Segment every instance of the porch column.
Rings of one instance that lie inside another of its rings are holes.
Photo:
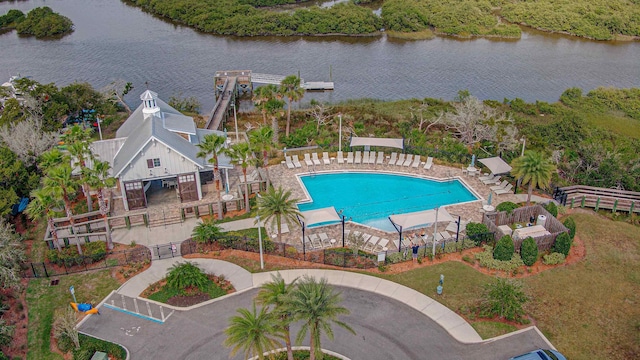
[[[198,201],[202,199],[202,192],[200,178],[200,173],[199,171],[195,171],[195,178],[197,190],[198,197]]]
[[[122,195],[123,203],[125,211],[129,211],[127,195],[126,197],[126,190],[124,185],[124,181],[120,178],[119,180],[121,193]]]

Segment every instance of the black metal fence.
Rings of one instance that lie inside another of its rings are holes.
[[[24,263],[22,276],[25,278],[33,278],[48,277],[72,274],[94,270],[135,264],[147,262],[152,260],[151,251],[145,247],[139,247],[137,248],[120,251],[109,251],[103,259],[96,261],[95,256],[81,256],[56,263],[47,261],[43,262]]]

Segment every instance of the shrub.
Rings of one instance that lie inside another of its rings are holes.
[[[221,237],[222,234],[222,230],[218,224],[214,219],[211,218],[197,224],[194,228],[192,234],[192,238],[196,241],[202,243],[209,243]]]
[[[553,251],[559,253],[563,254],[566,257],[569,253],[571,245],[571,240],[569,234],[565,232],[558,235],[555,242],[553,247]]]
[[[515,209],[519,207],[518,205],[512,202],[510,202],[506,201],[508,202],[503,202],[497,205],[496,207],[496,211],[503,212],[507,212],[507,214],[511,214],[513,211]]]
[[[83,245],[83,252],[85,258],[89,258],[92,262],[96,262],[101,260],[106,257],[106,243],[99,241]]]
[[[537,259],[538,255],[538,247],[535,241],[532,237],[527,237],[523,242],[520,251],[520,253],[522,260],[525,265],[530,266],[534,264]]]
[[[574,239],[576,231],[576,224],[573,218],[570,217],[565,220],[564,219],[563,225],[569,229],[569,235],[571,242]]]
[[[398,263],[412,259],[412,255],[409,250],[405,257],[405,255],[404,251],[400,252],[392,252],[387,254],[385,258],[387,263],[391,264],[395,264]]]
[[[521,258],[519,254],[514,253],[510,261],[505,261],[497,260],[493,258],[493,248],[488,245],[484,245],[484,252],[475,254],[474,257],[479,262],[480,266],[495,270],[503,271],[511,273],[518,269],[518,267],[524,265]]]
[[[484,317],[492,317],[497,316],[512,321],[522,321],[522,317],[525,313],[522,306],[529,300],[524,292],[522,283],[514,280],[499,278],[495,282],[485,284],[483,298],[480,307],[480,315]]]
[[[87,336],[83,334],[79,334],[80,346],[80,350],[73,350],[73,360],[90,360],[96,351],[101,351],[110,355],[109,359],[122,360],[126,359],[126,350],[119,345],[106,341]]]
[[[493,258],[497,260],[506,261],[510,261],[513,255],[515,250],[512,238],[508,235],[504,235],[497,243],[493,253]]]
[[[467,237],[475,242],[475,244],[479,246],[483,242],[487,242],[492,238],[492,234],[490,233],[488,228],[485,224],[479,223],[469,222],[466,227]]]
[[[543,256],[543,263],[547,265],[554,265],[563,263],[565,261],[565,257],[564,254],[555,252],[554,253],[548,254]]]
[[[552,201],[551,201],[544,206],[544,207],[549,213],[555,217],[559,216],[558,215],[558,208],[554,202]]]
[[[106,256],[106,243],[99,241],[81,245],[84,256],[79,255],[75,246],[70,246],[63,248],[59,251],[55,249],[53,250],[49,250],[46,254],[46,259],[50,262],[54,263],[60,266],[70,267],[76,265],[80,265],[86,262],[91,263],[103,260]]]
[[[167,281],[167,286],[173,289],[183,292],[188,288],[194,287],[200,289],[204,289],[209,284],[209,280],[206,274],[195,264],[191,262],[186,262],[182,263],[178,262],[169,269],[166,279]]]

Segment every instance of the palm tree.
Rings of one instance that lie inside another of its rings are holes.
[[[90,192],[90,187],[87,180],[87,174],[84,170],[86,167],[86,160],[93,159],[93,154],[90,147],[91,142],[92,142],[90,129],[83,129],[78,125],[73,125],[61,138],[65,143],[67,150],[76,161],[81,170],[82,188],[87,200],[87,206],[89,212],[93,211],[92,200]]]
[[[262,152],[262,157],[263,161],[262,164],[265,170],[267,177],[267,187],[271,186],[270,185],[270,179],[268,169],[268,153],[274,145],[273,140],[272,142],[273,129],[267,126],[264,126],[260,128],[249,133],[250,147],[259,151]]]
[[[288,101],[287,106],[287,119],[285,135],[289,137],[290,130],[291,108],[291,101],[298,101],[303,98],[305,90],[301,86],[301,80],[298,76],[294,75],[289,75],[282,80],[280,87],[280,91],[283,96],[287,98]]]
[[[229,318],[230,326],[224,331],[227,336],[224,342],[224,346],[232,347],[231,356],[235,356],[241,350],[244,354],[245,360],[253,356],[257,356],[260,360],[264,359],[264,353],[275,349],[280,344],[273,337],[277,332],[277,326],[272,315],[268,313],[267,308],[263,307],[257,314],[255,302],[251,313],[248,309],[241,308],[236,311],[240,314]]]
[[[277,226],[278,236],[278,242],[282,243],[282,222],[283,220],[289,224],[295,222],[300,214],[300,212],[296,205],[299,200],[297,199],[291,199],[291,191],[287,190],[286,193],[280,186],[277,190],[272,187],[270,187],[265,194],[258,198],[258,215],[264,219],[265,223],[275,221]],[[284,244],[283,243],[283,254],[285,249]]]
[[[94,158],[93,167],[88,170],[85,178],[90,187],[97,190],[97,194],[99,206],[99,210],[104,221],[107,241],[107,246],[109,250],[113,249],[113,245],[110,228],[108,220],[108,210],[104,195],[105,188],[109,188],[115,186],[116,182],[115,178],[109,176],[110,164],[105,161],[100,161]]]
[[[220,179],[219,168],[218,155],[222,150],[225,143],[226,137],[214,134],[208,134],[204,136],[202,143],[196,144],[200,150],[195,156],[205,159],[210,155],[212,156],[208,161],[214,165],[213,173],[216,183],[216,189],[220,191]]]
[[[51,196],[42,188],[32,190],[31,195],[32,199],[25,210],[30,219],[37,221],[41,220],[42,218],[46,218],[48,225],[48,227],[51,231],[54,241],[54,243],[58,250],[61,251],[61,246],[55,226],[54,218],[55,214],[54,208],[63,207],[62,203]]]
[[[46,152],[41,155],[38,161],[38,165],[42,172],[46,172],[48,169],[61,164],[68,161],[68,157],[59,150],[60,149],[54,148]]]
[[[256,88],[253,92],[253,97],[252,99],[256,108],[260,109],[263,119],[263,124],[266,125],[266,119],[267,109],[266,105],[270,100],[274,98],[277,91],[276,85],[267,85]]]
[[[262,285],[260,290],[256,297],[259,304],[266,306],[273,306],[274,308],[271,313],[278,319],[279,325],[282,329],[282,336],[285,341],[287,352],[287,356],[288,360],[293,360],[293,356],[291,344],[290,329],[290,325],[293,320],[294,315],[289,304],[289,298],[294,290],[297,279],[294,279],[291,283],[287,285],[281,275],[278,272],[277,275],[271,275],[272,281]]]
[[[192,233],[192,237],[195,241],[200,242],[211,242],[216,239],[220,238],[222,234],[222,230],[216,221],[211,218],[197,224],[194,228]]]
[[[316,357],[322,359],[321,345],[320,341],[323,331],[329,339],[333,340],[334,336],[331,325],[335,324],[347,330],[355,335],[354,330],[347,324],[337,319],[338,315],[344,315],[349,314],[349,310],[339,305],[341,301],[340,294],[334,291],[332,287],[328,284],[326,278],[322,278],[319,282],[313,278],[305,276],[297,285],[290,298],[290,305],[295,316],[295,320],[302,320],[303,324],[296,338],[296,342],[300,343],[309,331],[310,337],[310,360],[315,360]]]
[[[69,195],[77,190],[78,185],[76,181],[72,176],[72,170],[70,165],[64,163],[48,169],[46,176],[44,179],[44,191],[54,198],[63,200],[66,214],[69,219],[71,230],[74,234],[79,255],[83,255],[76,229],[75,228],[75,220],[74,218]]]
[[[511,173],[515,178],[522,178],[522,184],[529,184],[527,200],[527,207],[530,203],[534,185],[541,188],[547,188],[551,180],[551,177],[556,168],[543,154],[535,151],[530,150],[525,152],[524,156],[514,159],[511,164],[512,168]]]
[[[251,151],[249,143],[238,143],[229,147],[225,152],[230,158],[230,162],[235,165],[240,165],[243,173],[245,186],[245,206],[247,213],[249,210],[249,189],[247,181],[247,169],[250,163]]]
[[[278,98],[274,98],[270,100],[265,104],[267,111],[271,117],[272,122],[271,126],[273,130],[272,139],[273,144],[278,144],[279,134],[278,116],[282,116],[283,114],[284,101],[283,101]]]

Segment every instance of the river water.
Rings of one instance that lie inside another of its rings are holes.
[[[217,70],[251,69],[255,72],[283,75],[298,74],[307,81],[335,81],[335,92],[306,94],[305,101],[312,99],[334,102],[358,98],[395,99],[428,97],[453,99],[459,90],[465,89],[482,99],[522,98],[528,101],[556,101],[564,90],[574,86],[588,90],[599,86],[640,87],[640,42],[619,43],[598,42],[528,31],[518,40],[506,41],[483,39],[461,40],[445,37],[422,41],[403,41],[377,37],[300,37],[280,38],[272,37],[240,38],[209,35],[158,18],[116,0],[30,0],[0,3],[0,15],[15,7],[24,11],[39,6],[47,6],[71,19],[75,25],[74,33],[58,40],[41,40],[19,37],[14,31],[0,35],[0,81],[6,81],[11,74],[29,75],[41,83],[55,82],[59,86],[75,81],[88,82],[99,88],[116,79],[125,79],[134,83],[135,89],[126,100],[134,105],[138,104],[137,96],[145,87],[145,82],[165,100],[172,95],[195,96],[202,102],[204,113],[210,110],[214,103],[213,76]]]

